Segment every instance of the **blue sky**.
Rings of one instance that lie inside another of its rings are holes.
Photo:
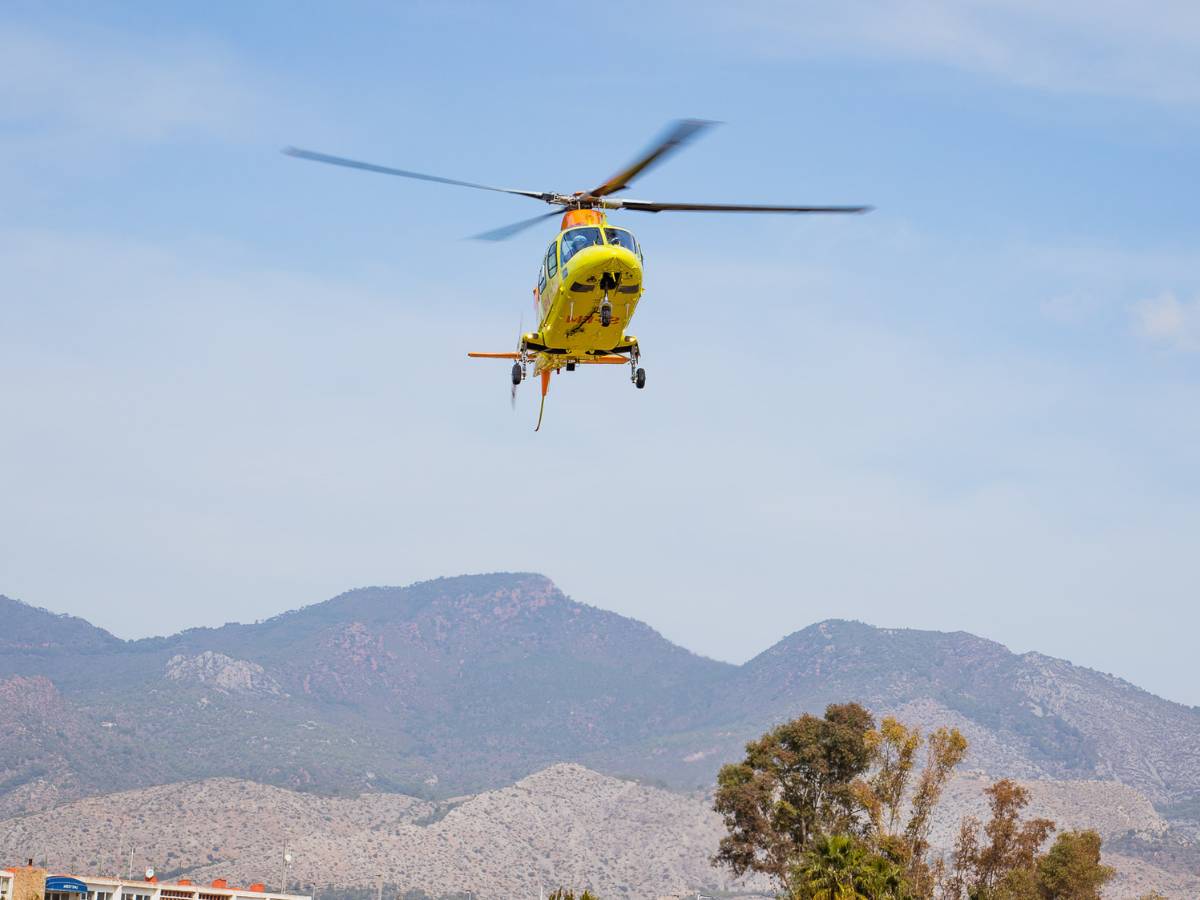
[[[0,15],[0,422],[0,591],[135,636],[265,616],[360,586],[487,570],[542,570],[577,599],[639,617],[696,652],[740,662],[797,627],[835,615],[884,625],[966,630],[1112,672],[1173,699],[1200,704],[1193,649],[1200,581],[1200,288],[1197,157],[1200,146],[1200,14],[1192,4],[1156,4],[1153,17],[1118,2],[895,4],[605,4],[603,8],[513,4],[6,4]],[[567,191],[591,187],[639,151],[670,119],[695,116],[724,122],[629,191],[647,199],[876,204],[867,218],[621,216],[646,249],[647,293],[633,328],[645,347],[646,391],[606,368],[555,379],[542,434],[533,435],[534,390],[509,411],[506,366],[466,362],[465,350],[511,347],[552,225],[494,246],[461,237],[539,212],[530,201],[311,165],[277,153],[288,143],[484,183]]]

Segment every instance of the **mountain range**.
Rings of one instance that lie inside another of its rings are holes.
[[[223,777],[321,794],[399,793],[430,800],[503,787],[555,763],[568,762],[676,790],[707,790],[721,764],[738,757],[745,741],[783,719],[849,699],[922,726],[956,725],[972,743],[966,767],[998,777],[1118,781],[1145,796],[1175,829],[1194,829],[1200,816],[1200,710],[1164,700],[1114,677],[1035,653],[1013,654],[1001,645],[969,634],[881,628],[833,619],[795,632],[741,667],[704,658],[671,643],[644,623],[571,600],[539,574],[493,574],[439,579],[402,588],[368,587],[258,623],[190,629],[168,637],[124,641],[89,623],[0,596],[0,819],[112,791]]]

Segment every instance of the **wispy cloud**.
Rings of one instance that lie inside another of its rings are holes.
[[[1115,0],[1062,0],[1053,4],[1030,0],[965,0],[953,4],[934,0],[846,0],[837,4],[797,4],[765,0],[731,7],[720,19],[721,28],[753,32],[758,47],[764,52],[797,56],[853,56],[929,63],[985,75],[1023,86],[1054,91],[1190,103],[1200,101],[1200,6],[1189,2],[1159,2],[1151,9]]]
[[[1136,303],[1133,308],[1136,330],[1143,337],[1151,341],[1163,344],[1177,350],[1189,352],[1200,352],[1200,297],[1187,301],[1182,301],[1173,293],[1167,292],[1153,298],[1146,298]]]

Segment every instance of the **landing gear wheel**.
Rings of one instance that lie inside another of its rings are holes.
[[[644,389],[646,381],[646,374],[644,368],[637,368],[634,379],[635,386],[639,389]]]
[[[608,327],[612,321],[612,308],[610,303],[606,302],[600,307],[600,318],[602,327]]]
[[[514,386],[521,384],[523,377],[523,372],[520,363],[514,363],[512,368],[511,379]]]
[[[572,362],[568,362],[565,367],[568,372],[575,371],[576,363]]]

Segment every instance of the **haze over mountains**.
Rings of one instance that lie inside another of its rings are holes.
[[[383,790],[440,796],[506,785],[551,763],[575,759],[600,770],[652,778],[676,788],[708,787],[718,767],[771,722],[852,698],[877,711],[903,709],[909,719],[959,724],[974,740],[973,767],[1028,776],[1113,778],[1135,787],[1160,805],[1200,803],[1200,711],[1163,700],[1116,678],[1036,654],[1014,655],[998,644],[966,634],[873,628],[859,623],[828,620],[795,633],[740,667],[703,658],[670,643],[643,623],[570,600],[541,575],[505,574],[441,579],[404,588],[365,588],[256,624],[191,629],[170,637],[123,641],[87,623],[0,597],[0,700],[21,731],[0,736],[0,810],[13,813],[46,790],[66,798],[148,784],[225,775],[322,792]]]
[[[672,644],[640,622],[573,601],[538,574],[502,574],[441,579],[404,588],[365,588],[256,624],[192,629],[169,637],[123,641],[85,622],[0,597],[0,819],[80,798],[174,782],[230,777],[322,794],[399,793],[434,799],[504,787],[557,762],[578,762],[603,773],[644,779],[678,790],[708,789],[720,764],[738,757],[743,742],[784,718],[850,699],[925,725],[957,724],[972,742],[967,768],[1030,779],[1101,779],[1122,782],[1147,798],[1174,828],[1190,833],[1200,808],[1200,710],[1162,700],[1119,679],[1034,653],[1019,655],[970,634],[887,629],[833,619],[796,632],[740,667],[703,658]]]

